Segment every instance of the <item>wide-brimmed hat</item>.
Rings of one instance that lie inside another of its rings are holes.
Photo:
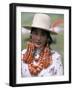
[[[31,26],[26,26],[24,25],[21,27],[28,28],[28,30],[31,30],[32,28],[38,28],[49,32],[53,34],[57,34],[58,33],[54,31],[51,27],[51,20],[50,16],[46,14],[40,14],[42,13],[38,14],[35,14],[33,19],[32,24]],[[35,30],[36,29],[34,29],[34,30]]]

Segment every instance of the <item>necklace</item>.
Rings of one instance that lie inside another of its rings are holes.
[[[23,58],[24,62],[28,64],[28,68],[31,75],[33,76],[37,76],[42,70],[47,68],[52,62],[52,57],[50,51],[50,50],[47,46],[43,49],[45,50],[40,51],[40,50],[35,51],[35,46],[31,43],[29,43],[28,46],[27,51],[23,56]],[[37,62],[35,65],[34,62],[35,62],[37,61]],[[38,54],[37,55],[37,53],[38,53]]]

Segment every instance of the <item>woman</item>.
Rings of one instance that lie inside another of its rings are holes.
[[[52,34],[56,35],[58,33],[56,32],[51,29],[50,28],[50,17],[48,15],[44,14],[35,14],[32,25],[31,27],[27,26],[24,27],[29,28],[31,28],[30,40],[29,41],[27,44],[27,49],[24,49],[22,52],[22,59],[21,63],[22,62],[21,66],[22,68],[21,67],[22,72],[22,76],[25,77],[39,76],[40,77],[48,76],[59,75],[63,75],[63,68],[60,54],[57,52],[53,50],[51,50],[51,47],[50,47],[52,43],[53,42],[50,34]]]

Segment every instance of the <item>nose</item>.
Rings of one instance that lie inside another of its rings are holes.
[[[41,38],[41,35],[38,34],[37,36],[37,40],[39,40],[40,42]]]

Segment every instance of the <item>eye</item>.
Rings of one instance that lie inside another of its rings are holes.
[[[41,35],[46,37],[47,36],[45,32],[42,32]]]
[[[46,33],[43,33],[40,35],[45,36],[46,36]]]
[[[37,31],[33,31],[32,34],[38,35],[38,32]]]

